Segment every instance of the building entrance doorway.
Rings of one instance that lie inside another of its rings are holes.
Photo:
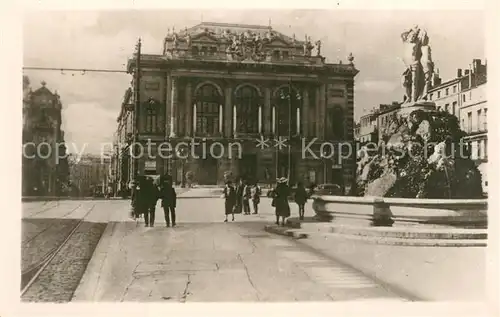
[[[290,185],[291,183],[292,185],[295,181],[295,177],[294,162],[293,156],[290,156],[290,161],[289,158],[289,154],[287,153],[279,153],[278,155],[277,168],[277,178],[286,177],[284,178],[289,178]],[[290,175],[288,175],[289,173],[289,162],[290,164]]]
[[[208,157],[205,159],[200,159],[200,167],[198,171],[198,177],[197,177],[199,185],[216,185],[217,181],[218,163],[216,159],[212,157]]]
[[[239,167],[239,176],[251,182],[257,181],[257,155],[255,154],[243,154],[241,160],[240,158]]]

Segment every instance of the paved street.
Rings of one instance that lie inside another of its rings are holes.
[[[83,217],[89,223],[109,223],[73,297],[74,301],[317,301],[362,300],[401,300],[405,297],[432,300],[480,300],[484,295],[484,269],[484,248],[432,248],[380,246],[336,239],[314,237],[304,240],[295,240],[264,232],[264,225],[274,222],[274,213],[267,198],[263,198],[259,215],[236,215],[236,221],[224,223],[223,200],[219,198],[178,199],[177,218],[178,227],[166,228],[162,210],[157,207],[155,228],[147,228],[142,221],[137,222],[128,218],[129,200],[72,201],[25,203],[23,213],[23,267],[33,265],[50,247],[61,239],[56,232],[64,236],[64,226],[70,226],[70,222]],[[292,216],[297,214],[296,206],[292,204]],[[311,216],[313,212],[309,204],[307,211]]]
[[[112,232],[110,236],[101,240],[102,253],[96,251],[79,288],[73,300],[112,301],[284,301],[310,300],[320,301],[370,299],[401,299],[396,295],[391,293],[357,272],[309,250],[286,238],[272,235],[263,231],[264,225],[273,219],[272,210],[267,207],[258,215],[238,215],[235,222],[223,223],[223,200],[214,198],[201,199],[179,199],[178,204],[178,227],[166,229],[163,214],[157,211],[157,219],[155,228],[148,228],[127,219],[125,215],[109,228]],[[264,198],[262,206],[268,205],[269,201]]]

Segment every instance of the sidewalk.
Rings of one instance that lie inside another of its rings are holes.
[[[387,245],[370,243],[343,237],[335,234],[309,233],[306,238],[295,240],[301,244],[306,245],[333,259],[357,269],[370,276],[408,292],[423,300],[438,301],[482,301],[486,299],[486,261],[487,247],[432,247]],[[306,215],[314,212],[310,203],[306,208]],[[297,214],[296,206],[292,206],[292,217]],[[329,227],[329,223],[324,225]]]

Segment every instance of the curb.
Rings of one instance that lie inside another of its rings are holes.
[[[276,225],[272,226],[269,225],[264,228],[266,232],[272,233],[296,239],[306,239],[316,234],[322,237],[329,237],[361,242],[363,243],[395,246],[432,247],[487,247],[487,240],[475,239],[460,240],[442,239],[409,239],[401,238],[379,237],[360,236],[338,233],[307,232],[303,230],[277,226]]]
[[[92,300],[97,289],[102,268],[107,256],[107,252],[117,225],[117,222],[108,222],[108,223],[95,248],[91,258],[87,265],[86,269],[71,299],[71,302],[76,301],[87,301]]]
[[[428,240],[432,239],[441,240],[486,240],[488,237],[487,230],[483,229],[438,228],[414,227],[367,227],[343,225],[338,225],[330,223],[312,222],[302,222],[295,220],[288,220],[287,225],[296,229],[302,229],[308,231],[329,234],[342,234],[362,237],[381,238],[414,239],[423,239]]]
[[[353,235],[333,233],[322,235],[322,236],[354,241],[358,241],[362,243],[373,244],[396,246],[423,247],[486,247],[487,243],[486,240],[471,239],[463,240],[437,239],[414,239],[394,238],[376,237],[378,238],[370,237],[362,237]]]

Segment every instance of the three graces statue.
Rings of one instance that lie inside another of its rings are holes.
[[[401,34],[401,38],[405,46],[404,56],[403,60],[407,68],[402,75],[402,84],[405,89],[405,103],[413,103],[422,100],[427,100],[428,91],[431,87],[434,70],[434,64],[431,55],[431,49],[429,45],[429,38],[426,31],[415,25],[413,28]]]

